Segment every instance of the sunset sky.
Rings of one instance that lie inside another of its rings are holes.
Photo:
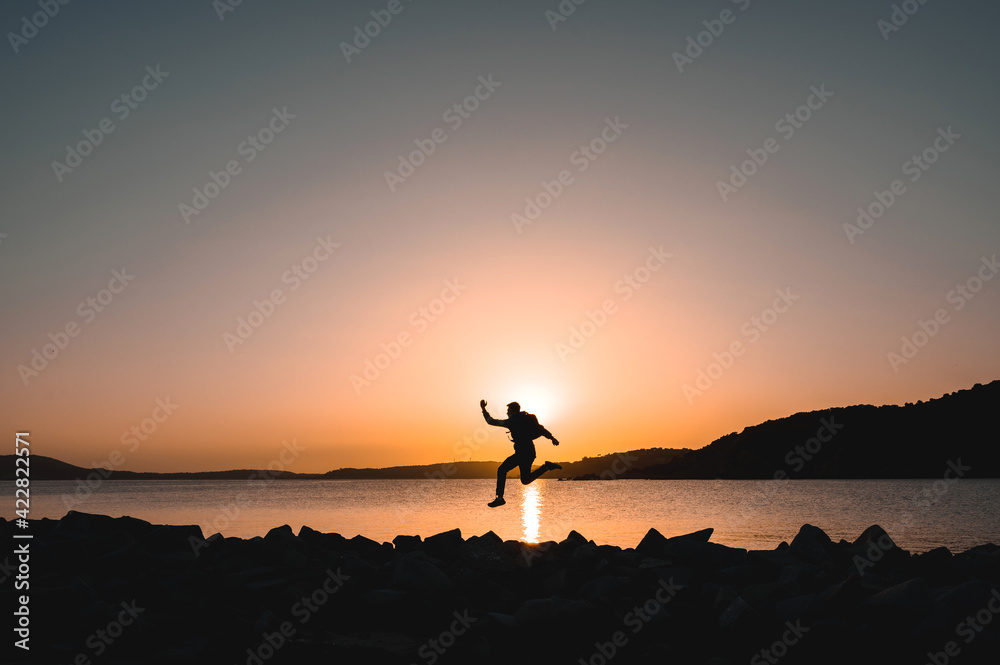
[[[485,436],[478,401],[485,397],[495,417],[516,399],[561,440],[558,451],[539,439],[539,459],[568,460],[640,447],[701,447],[723,434],[796,412],[850,404],[918,401],[1000,378],[1000,228],[996,199],[1000,165],[997,6],[979,2],[929,2],[895,21],[891,2],[641,2],[586,2],[564,17],[557,1],[245,2],[235,7],[204,0],[69,3],[47,18],[37,3],[18,0],[1,8],[3,103],[0,241],[0,430],[32,432],[32,452],[91,467],[121,451],[127,470],[194,471],[267,466],[293,439],[302,450],[287,469],[306,472],[469,459],[463,436],[477,442],[471,459],[499,460],[511,451],[500,429]]]

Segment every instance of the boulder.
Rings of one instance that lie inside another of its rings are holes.
[[[424,550],[431,556],[446,559],[452,558],[456,553],[464,541],[462,537],[460,529],[456,528],[451,530],[436,534],[426,538],[424,541]]]
[[[550,598],[530,599],[524,602],[514,614],[516,624],[520,626],[527,626],[538,627],[558,621],[578,622],[583,618],[595,612],[595,608],[590,604],[581,600],[571,600],[556,596]]]
[[[578,591],[579,597],[587,601],[594,602],[601,600],[611,599],[622,595],[629,582],[629,578],[616,576],[604,575],[597,577],[581,586]]]
[[[383,548],[382,544],[359,534],[355,536],[348,541],[348,545],[353,552],[364,558],[371,556],[376,556],[382,553]]]
[[[698,531],[686,534],[675,536],[668,538],[669,541],[684,540],[689,540],[699,542],[708,542],[715,529],[711,528],[707,528]]]
[[[402,589],[418,592],[431,593],[450,591],[454,585],[448,576],[418,553],[412,553],[401,556],[396,562],[393,571],[393,584]]]
[[[723,630],[749,630],[752,625],[759,623],[760,619],[759,613],[741,597],[737,596],[721,614],[718,621],[718,626]]]
[[[332,551],[341,552],[348,549],[350,541],[338,533],[323,533],[315,530],[307,526],[303,526],[298,535],[299,539],[303,542],[326,551]]]
[[[665,546],[667,539],[658,531],[654,528],[650,528],[635,549],[641,554],[647,556],[659,556]]]
[[[517,569],[517,564],[514,559],[503,546],[503,542],[495,534],[489,533],[493,536],[473,536],[462,543],[458,550],[458,557],[466,564],[476,570],[493,573],[500,572],[509,572]]]
[[[151,528],[139,541],[153,553],[190,554],[193,558],[192,540],[199,543],[204,542],[203,532],[200,526],[194,525],[177,526],[169,525],[162,525]]]
[[[897,547],[895,543],[885,530],[880,525],[872,525],[865,530],[852,544],[853,547],[867,548],[870,544],[875,543],[884,550],[888,550]]]
[[[752,550],[748,551],[748,558],[753,563],[759,563],[782,568],[788,566],[801,564],[802,560],[790,552],[787,550]]]
[[[832,553],[835,546],[829,537],[822,529],[808,524],[804,524],[789,546],[788,551],[806,561],[814,563],[824,563],[832,561]]]
[[[679,540],[670,539],[666,542],[662,550],[662,554],[671,561],[703,570],[715,570],[726,567],[744,565],[747,561],[747,550],[739,548],[731,548],[718,544],[704,541],[683,539]]]
[[[798,584],[793,582],[772,582],[768,583],[747,585],[742,591],[742,597],[749,603],[755,607],[771,606],[778,602],[800,594],[801,590]]]
[[[422,538],[418,535],[413,536],[405,535],[397,535],[392,541],[394,547],[397,552],[411,552],[419,550],[422,544]]]
[[[879,592],[868,598],[863,604],[869,606],[880,606],[909,612],[924,613],[929,609],[933,600],[926,583],[922,578],[914,578],[901,583]]]
[[[68,533],[81,535],[89,539],[101,538],[111,533],[120,531],[128,533],[135,537],[141,536],[153,528],[152,524],[143,520],[126,516],[118,518],[113,518],[109,516],[85,513],[70,510],[59,521],[53,529],[54,533],[64,534]]]
[[[818,594],[814,593],[806,593],[785,598],[776,602],[773,609],[775,618],[780,621],[785,622],[806,618],[810,618],[818,612],[820,607],[819,598]]]

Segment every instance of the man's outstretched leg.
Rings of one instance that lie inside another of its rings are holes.
[[[507,474],[508,472],[519,465],[517,458],[517,454],[515,453],[502,462],[497,471],[496,498],[488,504],[491,507],[496,507],[506,504],[503,497],[504,493]]]
[[[522,484],[526,485],[532,482],[548,471],[562,469],[561,465],[547,461],[532,472],[531,465],[533,459],[526,461],[520,465],[521,479]]]

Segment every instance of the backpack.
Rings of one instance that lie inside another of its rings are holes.
[[[536,416],[532,414],[524,412],[522,421],[523,423],[518,432],[523,434],[527,437],[533,440],[544,435],[544,429],[540,424]]]

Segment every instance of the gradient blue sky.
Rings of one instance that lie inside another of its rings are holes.
[[[0,76],[4,84],[0,273],[2,430],[32,430],[41,453],[86,466],[122,449],[128,470],[197,470],[265,465],[293,438],[306,448],[292,470],[434,462],[461,457],[454,444],[482,427],[477,401],[486,397],[497,412],[512,398],[538,414],[562,440],[561,460],[645,446],[698,447],[743,426],[804,410],[859,403],[899,403],[932,397],[1000,377],[1000,279],[989,283],[958,312],[947,294],[1000,250],[995,194],[998,176],[997,6],[981,2],[927,2],[886,40],[876,23],[891,16],[892,2],[586,2],[553,31],[544,13],[558,2],[411,2],[348,64],[339,46],[387,2],[245,1],[221,20],[209,0],[170,2],[70,2],[15,53],[7,36],[0,52]],[[137,277],[38,374],[25,382],[19,371],[77,312],[123,266]],[[186,225],[177,208],[233,158],[244,168],[206,210]],[[259,330],[231,352],[222,336],[276,287],[288,297]],[[908,189],[869,230],[849,243],[843,227],[896,178]],[[107,116],[117,128],[60,183],[50,165]],[[449,138],[402,184],[390,192],[383,174],[440,126]],[[781,146],[738,192],[722,201],[716,184],[771,136]],[[894,369],[887,356],[940,308],[950,320],[910,362]],[[510,220],[565,168],[575,181],[521,234]],[[672,56],[727,8],[736,18],[681,74]],[[170,74],[124,121],[115,119],[110,105],[155,66]],[[916,183],[902,174],[903,165],[948,127],[961,136]],[[414,340],[371,385],[355,391],[351,379],[402,331]],[[244,162],[237,146],[267,124],[275,107],[296,116],[253,162]],[[573,152],[599,135],[608,117],[629,126],[584,173],[570,163]],[[672,256],[628,302],[614,286],[660,245]],[[788,140],[774,125],[822,84],[834,95]],[[281,275],[312,252],[319,236],[341,245],[294,293]],[[441,116],[491,74],[502,85],[453,131]],[[558,347],[608,298],[618,308],[578,352],[561,358]],[[755,341],[740,331],[787,287],[801,298]],[[736,340],[747,350],[700,396],[683,392]],[[467,288],[423,331],[410,320],[454,278]],[[131,451],[122,434],[144,422],[166,396],[180,406]],[[0,29],[17,32],[37,3],[17,1],[0,8]],[[509,445],[496,431],[471,457],[502,459]]]

